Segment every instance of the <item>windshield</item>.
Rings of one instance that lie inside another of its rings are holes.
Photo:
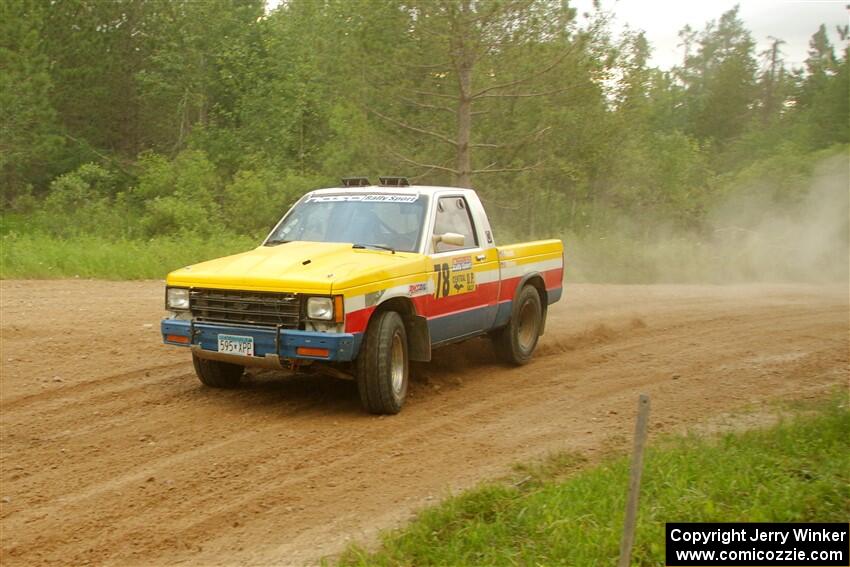
[[[267,245],[290,241],[341,242],[356,245],[385,247],[400,251],[413,252],[417,251],[426,209],[426,198],[417,195],[387,194],[350,194],[328,195],[311,195],[296,205],[274,231],[266,242]]]

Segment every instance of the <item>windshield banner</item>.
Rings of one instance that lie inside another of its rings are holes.
[[[352,195],[322,195],[312,196],[308,198],[307,202],[339,202],[348,201],[371,202],[388,202],[411,203],[417,201],[418,195],[368,194],[354,194]]]

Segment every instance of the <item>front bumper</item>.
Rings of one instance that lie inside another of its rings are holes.
[[[238,363],[248,366],[280,366],[280,360],[293,359],[328,361],[350,361],[356,358],[363,334],[339,333],[325,333],[284,329],[196,322],[187,320],[166,318],[161,321],[161,331],[164,343],[179,346],[190,347],[199,357]],[[226,334],[252,337],[254,342],[254,356],[242,356],[218,353],[218,334]],[[311,356],[296,353],[299,347],[328,350],[328,356]],[[182,337],[185,342],[169,340],[169,337]]]

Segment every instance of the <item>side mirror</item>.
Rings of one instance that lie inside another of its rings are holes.
[[[434,235],[434,245],[435,245],[441,242],[452,246],[463,247],[465,244],[465,236],[457,233],[448,232],[441,235]]]

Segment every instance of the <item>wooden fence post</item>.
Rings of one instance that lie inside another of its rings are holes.
[[[634,540],[637,518],[639,492],[642,469],[644,448],[647,435],[650,401],[648,395],[640,394],[639,399],[634,444],[623,531],[618,567],[629,567]]]

